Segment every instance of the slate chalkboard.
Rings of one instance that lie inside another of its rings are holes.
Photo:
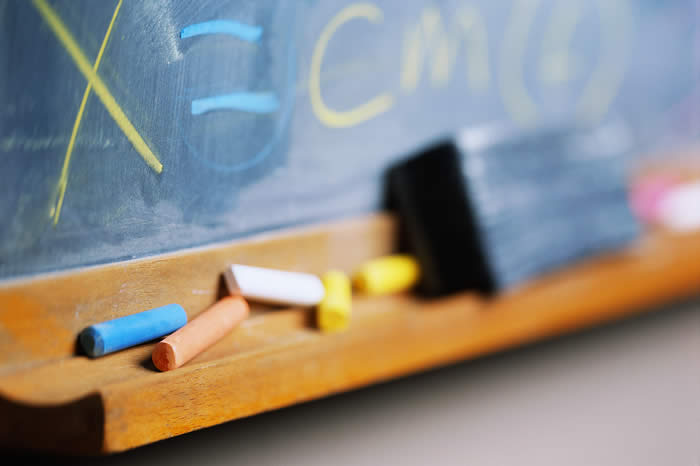
[[[527,128],[562,120],[596,123],[620,115],[630,122],[643,149],[690,141],[697,135],[698,46],[698,8],[694,1],[621,0],[401,1],[148,0],[0,0],[0,279],[139,257],[224,240],[275,228],[373,211],[380,207],[382,174],[387,166],[418,146],[466,126],[499,123]]]

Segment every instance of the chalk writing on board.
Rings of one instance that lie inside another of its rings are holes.
[[[529,90],[525,70],[538,69],[534,79],[541,87],[565,85],[577,76],[577,61],[570,51],[573,36],[584,14],[598,12],[600,44],[597,62],[579,92],[576,115],[582,121],[593,123],[604,118],[621,85],[625,72],[628,47],[627,38],[630,34],[630,11],[626,1],[595,0],[586,12],[580,0],[558,3],[549,16],[543,35],[538,67],[526,66],[536,18],[542,10],[542,0],[515,0],[510,10],[501,43],[497,74],[500,94],[505,109],[515,123],[525,127],[535,125],[541,117],[537,102]],[[492,74],[489,53],[489,33],[479,7],[464,3],[452,13],[446,22],[439,9],[431,5],[422,9],[417,20],[405,27],[401,57],[399,88],[408,96],[416,91],[424,68],[428,68],[431,87],[445,88],[452,78],[452,71],[459,57],[464,57],[467,69],[466,82],[471,94],[482,94],[489,89]],[[380,7],[371,3],[356,3],[343,8],[324,27],[314,47],[309,74],[308,91],[311,105],[317,119],[329,128],[349,128],[369,121],[389,111],[395,105],[396,94],[389,89],[347,110],[334,110],[322,97],[322,68],[329,42],[349,22],[363,20],[381,26],[385,15]]]
[[[263,30],[260,26],[250,25],[233,20],[213,20],[194,24],[184,27],[180,34],[180,38],[184,39],[200,35],[225,34],[232,36],[245,41],[254,42],[258,41],[262,35]]]
[[[625,73],[628,48],[627,39],[630,34],[630,12],[626,0],[612,1],[596,0],[593,4],[598,13],[600,24],[600,44],[598,61],[582,89],[577,103],[576,118],[587,123],[595,123],[604,118],[621,85]],[[502,44],[500,66],[500,86],[502,99],[507,111],[515,122],[524,127],[532,126],[538,122],[539,112],[535,100],[528,91],[524,74],[526,47],[532,36],[532,26],[540,5],[541,0],[515,0]],[[538,76],[540,85],[548,86],[566,84],[575,77],[575,60],[569,52],[573,35],[584,11],[581,3],[577,0],[569,2],[561,2],[554,8],[544,34]]]
[[[467,81],[470,91],[479,93],[488,89],[490,78],[488,42],[488,34],[484,20],[478,8],[472,5],[464,5],[457,9],[448,28],[446,27],[439,9],[430,5],[421,12],[420,19],[406,30],[404,41],[400,79],[401,89],[406,92],[414,92],[418,86],[423,65],[427,60],[431,60],[430,75],[430,83],[437,87],[445,87],[451,79],[451,74],[463,43],[467,67]]]
[[[111,116],[147,164],[157,173],[162,173],[163,166],[128,118],[96,71],[103,51],[101,50],[95,64],[91,66],[85,54],[61,19],[46,0],[33,0],[33,5],[48,25],[80,71],[88,81],[88,85],[94,88],[95,92]],[[57,204],[50,213],[54,218],[54,224],[58,223],[58,216],[61,206]],[[108,28],[108,35],[116,19],[121,4],[120,0]],[[66,168],[66,177],[63,181],[59,181],[59,191],[65,191],[65,186],[67,182],[67,163],[63,163]],[[74,132],[77,133],[79,121],[74,126]],[[63,195],[61,193],[58,201],[62,205]],[[65,160],[70,161],[68,152]],[[86,89],[85,101],[89,93]],[[79,111],[79,119],[83,112]],[[107,36],[102,46],[106,44]],[[71,136],[73,144],[75,139]]]
[[[58,224],[68,182],[69,169],[71,158],[78,132],[84,113],[88,98],[92,89],[92,82],[88,81],[73,126],[69,142],[68,143],[60,176],[57,186],[55,195],[57,199],[51,202],[50,216],[53,220],[54,225]],[[99,66],[118,14],[122,4],[122,0],[119,0],[114,11],[113,15],[106,32],[93,67],[94,73],[98,72]]]
[[[691,37],[699,28],[697,0],[510,0],[502,3],[485,0],[331,0],[320,2],[281,2],[274,0],[154,0],[145,2],[73,0],[0,1],[0,61],[12,71],[0,85],[0,172],[7,173],[0,202],[0,279],[134,258],[222,241],[272,229],[370,212],[381,207],[381,179],[385,168],[416,148],[463,127],[489,123],[526,126],[563,121],[593,121],[618,115],[630,121],[635,134],[644,136],[644,150],[687,141],[697,126],[697,67],[700,62]],[[146,147],[166,165],[160,177],[143,156]],[[518,95],[531,102],[531,107],[515,105]],[[131,134],[120,112],[137,132]]]
[[[279,102],[275,94],[270,92],[236,92],[232,93],[203,98],[192,100],[191,111],[192,115],[198,115],[212,111],[219,110],[234,110],[255,113],[271,113],[277,111],[279,107]]]
[[[351,127],[371,119],[387,111],[392,107],[394,99],[392,95],[388,93],[381,94],[349,110],[340,112],[327,106],[322,97],[321,90],[321,70],[326,49],[334,34],[346,23],[353,20],[361,19],[378,24],[383,21],[383,12],[375,5],[368,3],[358,3],[347,6],[334,16],[322,31],[316,44],[312,56],[309,83],[309,93],[313,110],[317,118],[328,127],[335,128]]]
[[[277,111],[279,107],[279,102],[274,92],[235,92],[226,94],[212,96],[193,100],[191,106],[191,115],[198,115],[217,110],[234,110],[255,113],[269,113]],[[264,30],[258,26],[250,25],[232,20],[213,20],[186,26],[180,33],[180,38],[187,38],[201,35],[226,34],[245,41],[252,42],[259,42]]]
[[[564,84],[574,78],[580,70],[580,65],[576,57],[570,53],[571,43],[577,27],[581,20],[583,5],[581,0],[569,0],[565,2],[558,2],[554,5],[550,21],[544,32],[541,45],[541,57],[538,64],[538,78],[543,84],[556,85]]]
[[[281,84],[282,88],[279,93],[275,89],[259,90],[238,90],[193,98],[191,102],[190,112],[192,116],[199,116],[219,111],[233,111],[271,117],[258,124],[248,119],[249,131],[254,131],[262,125],[269,125],[270,120],[275,128],[260,150],[231,162],[225,154],[212,154],[212,149],[206,148],[217,135],[211,133],[207,139],[196,142],[185,136],[183,141],[187,151],[206,166],[220,173],[229,173],[240,172],[250,169],[266,159],[276,145],[287,126],[293,105],[296,68],[294,64],[297,60],[293,38],[289,43],[285,62],[288,74]],[[232,19],[216,19],[189,25],[183,28],[179,35],[181,39],[213,35],[226,35],[253,46],[249,53],[263,55],[271,53],[264,42],[265,32],[262,26],[248,24]],[[219,127],[223,133],[228,134],[233,127],[240,126],[240,120],[219,117],[219,121],[205,127],[205,132],[212,133]],[[228,89],[236,85],[236,76],[228,78],[225,85]],[[214,148],[229,154],[233,154],[229,146],[222,148]],[[280,101],[282,93],[285,101]]]
[[[601,24],[601,53],[591,77],[582,91],[577,107],[577,114],[580,119],[589,123],[598,121],[606,115],[622,84],[627,65],[630,46],[629,39],[631,35],[632,23],[632,15],[627,0],[610,1],[606,0],[597,0],[595,3],[598,8]]]

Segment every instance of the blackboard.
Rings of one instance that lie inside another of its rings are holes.
[[[283,227],[371,212],[381,207],[381,180],[386,167],[418,147],[461,128],[495,123],[528,129],[556,121],[598,122],[621,116],[631,124],[640,152],[690,142],[698,135],[697,92],[699,55],[698,5],[692,0],[560,0],[464,1],[390,0],[373,2],[238,0],[0,0],[0,279],[146,256],[235,238]]]

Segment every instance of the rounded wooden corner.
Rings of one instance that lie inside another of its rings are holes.
[[[93,393],[76,400],[58,405],[34,405],[11,399],[0,393],[0,447],[12,450],[26,450],[87,455],[98,455],[104,453],[104,404],[100,393]]]

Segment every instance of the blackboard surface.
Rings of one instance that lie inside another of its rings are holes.
[[[698,6],[691,0],[664,2],[648,0],[379,1],[375,2],[235,0],[167,0],[142,2],[127,0],[0,0],[0,279],[134,258],[240,237],[257,232],[373,211],[380,207],[382,176],[386,167],[417,147],[464,127],[497,123],[526,129],[565,120],[593,124],[612,118],[625,117],[635,133],[639,150],[658,149],[694,140],[700,121],[696,118],[700,33],[697,28]]]

